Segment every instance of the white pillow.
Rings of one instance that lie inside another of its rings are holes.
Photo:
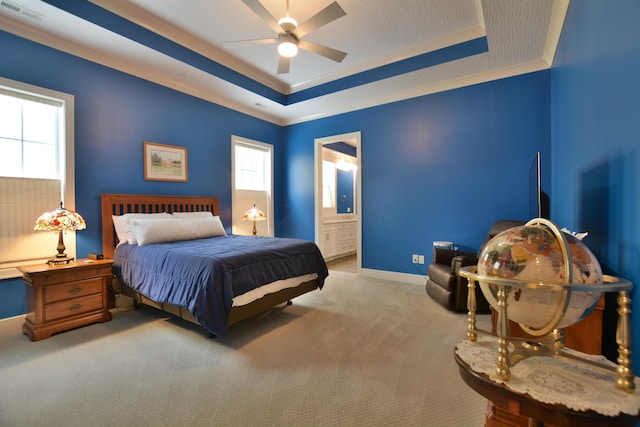
[[[219,217],[211,217],[189,218],[175,218],[154,220],[133,218],[130,221],[134,230],[137,242],[139,246],[155,243],[199,239],[208,237],[225,236],[226,234]]]
[[[201,217],[209,218],[213,216],[213,213],[209,211],[199,211],[197,212],[174,212],[172,213],[172,217],[177,218],[203,218]]]
[[[112,215],[112,218],[116,234],[118,238],[118,242],[121,243],[127,242],[127,235],[125,229],[124,222],[124,218],[125,217],[121,216]]]
[[[112,218],[117,236],[120,243],[126,242],[130,244],[135,244],[137,243],[134,232],[130,223],[130,218],[142,218],[155,220],[165,218],[171,218],[171,215],[167,213],[153,213],[149,214],[139,213],[129,213],[119,216],[112,215]]]

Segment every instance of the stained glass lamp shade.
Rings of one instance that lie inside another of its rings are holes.
[[[80,214],[64,208],[61,201],[60,207],[52,211],[43,213],[37,220],[33,230],[42,231],[57,231],[59,235],[57,249],[57,255],[48,261],[50,264],[65,263],[72,261],[74,257],[68,257],[65,251],[63,236],[64,231],[72,231],[85,229],[86,225],[85,221]]]
[[[253,236],[257,236],[256,222],[266,220],[266,216],[264,212],[256,208],[255,203],[252,208],[245,212],[243,217],[243,221],[253,221]]]

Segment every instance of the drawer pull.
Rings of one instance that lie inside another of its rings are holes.
[[[72,305],[69,308],[70,311],[75,311],[79,310],[82,306],[82,304],[76,303]]]
[[[75,294],[81,291],[82,289],[82,287],[75,285],[69,290],[69,293],[74,294]]]

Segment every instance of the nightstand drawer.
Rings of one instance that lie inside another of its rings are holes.
[[[97,276],[106,275],[111,273],[111,265],[97,265],[95,266],[85,267],[85,266],[73,268],[48,271],[37,275],[33,275],[32,281],[33,285],[43,285],[81,280]]]
[[[49,321],[69,316],[73,316],[78,314],[100,309],[103,308],[103,294],[96,294],[45,305],[44,312],[45,321]]]
[[[49,338],[53,334],[98,322],[105,322],[111,320],[112,316],[108,306],[108,294],[113,275],[111,269],[113,261],[109,259],[95,260],[80,259],[66,264],[35,264],[20,267],[26,287],[26,316],[21,330],[33,341]]]
[[[62,300],[64,300],[102,292],[103,286],[103,279],[100,277],[63,284],[44,286],[44,303],[50,303]]]

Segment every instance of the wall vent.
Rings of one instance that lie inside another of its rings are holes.
[[[15,12],[19,13],[21,12],[21,8],[18,6],[10,2],[3,0],[0,2],[0,6],[13,10]]]
[[[6,0],[0,0],[0,6],[8,9],[25,16],[35,20],[42,21],[44,17],[44,15],[29,9],[24,8],[13,2]]]

